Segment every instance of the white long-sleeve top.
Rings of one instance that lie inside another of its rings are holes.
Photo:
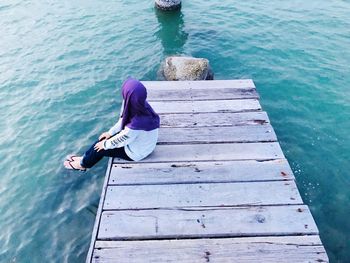
[[[126,153],[133,161],[138,161],[146,157],[155,149],[158,137],[158,128],[150,131],[139,130],[135,130],[125,127],[122,131],[121,127],[122,123],[122,119],[121,117],[114,126],[110,128],[108,132],[112,137],[104,142],[104,148],[105,150],[117,148],[124,147]]]

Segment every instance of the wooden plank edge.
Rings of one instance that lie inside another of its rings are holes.
[[[188,211],[198,211],[215,210],[232,209],[237,208],[241,208],[272,207],[280,207],[297,206],[306,205],[302,202],[295,202],[297,203],[281,204],[263,204],[259,203],[253,204],[247,205],[249,204],[235,205],[231,205],[209,206],[204,206],[206,205],[198,206],[181,206],[163,207],[133,208],[124,208],[118,209],[112,208],[114,209],[104,208],[102,210],[102,212],[109,212],[130,211],[148,211],[155,210],[153,211],[160,210],[167,210]]]
[[[95,221],[93,229],[91,236],[91,239],[89,249],[86,258],[86,263],[90,263],[92,260],[93,251],[95,246],[95,242],[96,242],[102,214],[103,210],[103,204],[104,202],[109,179],[113,164],[113,158],[109,158],[108,165],[106,170],[105,177],[103,185],[99,202],[98,209],[96,214]]]
[[[138,237],[104,238],[97,239],[96,241],[137,241],[168,240],[180,240],[197,239],[230,238],[237,238],[260,237],[266,237],[273,236],[271,237],[294,236],[319,236],[318,230],[313,232],[311,231],[307,233],[302,232],[298,233],[290,233],[284,232],[276,233],[270,234],[272,233],[259,233],[259,232],[252,234],[244,234],[246,233],[236,234],[195,234],[191,235],[191,234],[181,236],[165,235],[161,237],[157,236],[151,236],[143,238]]]
[[[166,141],[160,142],[158,142],[157,145],[177,145],[200,144],[215,144],[213,143],[228,144],[235,143],[235,144],[254,143],[269,143],[278,142],[277,138],[272,138],[270,139],[250,140],[249,139],[237,141],[234,140],[230,141],[225,141],[218,139],[214,141],[189,141],[191,140],[180,142],[182,141],[175,142],[171,141],[165,142]]]
[[[187,207],[183,206],[173,207],[151,208],[135,208],[129,209],[131,208],[123,209],[103,209],[103,212],[110,212],[117,211],[115,212],[124,211],[138,211],[155,210],[153,211],[159,210],[163,210],[170,211],[174,210],[179,211],[199,211],[220,210],[245,209],[254,208],[265,208],[294,207],[292,206],[298,207],[303,206],[302,210],[303,210],[307,209],[310,213],[311,215],[311,209],[310,211],[309,206],[303,203],[299,203],[301,204],[291,204],[287,205],[285,204],[263,205],[249,205],[245,204],[241,205],[236,205],[204,206],[189,206]]]
[[[207,184],[216,183],[223,183],[221,184],[230,183],[246,183],[267,182],[277,182],[281,181],[288,182],[294,181],[295,183],[294,174],[293,177],[286,179],[283,178],[279,179],[275,179],[255,180],[213,180],[191,181],[171,182],[164,182],[156,183],[158,182],[142,183],[124,183],[110,182],[109,181],[108,186],[132,186],[153,185],[168,185],[173,184],[177,185],[182,184],[204,184],[209,183]]]
[[[280,244],[298,245],[309,246],[322,246],[322,242],[319,235],[291,235],[287,236],[267,236],[245,237],[236,237],[208,238],[203,238],[202,241],[209,240],[213,241],[218,240],[234,240],[238,243],[252,242],[253,243],[268,242],[272,241],[268,239],[271,239],[276,241]],[[103,248],[119,248],[119,244],[125,244],[125,242],[136,245],[137,243],[142,244],[148,244],[146,243],[155,244],[160,243],[166,240],[160,240],[155,239],[151,240],[142,240],[138,241],[132,240],[130,242],[126,241],[121,241],[115,240],[111,241],[107,241],[96,240],[96,249]],[[181,239],[175,240],[177,239],[169,239],[170,242],[181,242]],[[301,239],[305,239],[305,241],[299,243],[295,242]],[[197,243],[198,239],[197,239],[192,240]],[[191,241],[191,239],[187,239],[187,241]]]
[[[245,96],[234,98],[213,98],[193,99],[173,99],[169,100],[165,99],[153,99],[151,98],[146,100],[149,102],[167,102],[171,101],[175,102],[192,101],[212,101],[229,100],[242,100],[255,99],[260,100],[260,96],[258,95],[254,96]]]
[[[101,212],[125,211],[135,211],[156,210],[167,210],[188,211],[193,211],[220,210],[227,209],[242,208],[246,208],[267,207],[278,207],[299,206],[303,205],[307,206],[303,203],[302,199],[301,202],[290,203],[272,204],[263,204],[259,203],[230,205],[210,206],[201,205],[195,206],[186,206],[182,205],[182,206],[160,207],[156,207],[134,208],[118,208],[120,209],[112,208],[103,208]]]
[[[255,82],[251,79],[235,79],[231,80],[213,80],[207,81],[209,80],[186,81],[146,81],[141,80],[141,83],[145,86],[147,90],[160,89],[164,90],[169,89],[183,89],[188,87],[188,88],[193,90],[198,89],[203,89],[210,88],[214,89],[216,87],[225,88],[222,84],[228,85],[228,88],[235,88],[240,89],[247,88],[251,89],[252,88],[256,89]]]
[[[246,161],[251,160],[260,162],[278,160],[282,160],[286,158],[284,157],[279,157],[281,158],[277,158],[257,159],[223,159],[215,160],[211,159],[199,160],[190,160],[190,159],[185,161],[183,160],[176,160],[156,161],[147,161],[147,159],[146,159],[139,161],[129,161],[122,159],[117,158],[113,158],[113,164],[130,164],[137,163],[135,164],[150,163],[173,163],[194,162],[203,162],[218,161],[222,162],[229,161]]]
[[[156,113],[161,116],[161,115],[174,114],[188,114],[205,113],[237,113],[254,112],[262,112],[262,108],[260,105],[258,108],[252,109],[234,110],[226,110],[208,111],[191,111],[173,112],[164,112],[160,111]]]

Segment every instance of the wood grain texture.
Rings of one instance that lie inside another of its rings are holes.
[[[110,176],[109,185],[130,185],[180,183],[221,182],[235,182],[256,181],[279,180],[293,180],[294,176],[286,159],[275,160],[260,162],[254,160],[242,161],[234,161],[182,162],[178,163],[174,162],[166,163],[142,163],[114,164]]]
[[[260,207],[256,206],[248,207],[222,208],[205,208],[188,210],[184,209],[131,210],[119,211],[104,211],[102,214],[98,238],[104,240],[119,240],[173,238],[216,237],[222,237],[284,235],[318,234],[318,230],[307,206],[301,205],[291,205],[287,206],[266,206]]]
[[[154,162],[197,161],[212,161],[235,160],[263,160],[280,159],[285,158],[278,142],[273,142],[271,143],[236,143],[214,144],[203,144],[181,145],[158,145],[152,154],[140,162]],[[123,159],[114,158],[114,163],[130,163],[129,161],[121,160]]]
[[[184,127],[182,128],[191,127],[208,127],[239,126],[258,125],[262,125],[269,124],[270,122],[266,113],[267,112],[263,112],[256,111],[254,112],[228,113],[223,112],[221,113],[193,113],[173,114],[169,114],[161,115],[160,119],[162,128],[177,127]]]
[[[193,90],[187,89],[155,89],[148,92],[147,100],[151,102],[154,101],[188,101],[203,100],[207,101],[214,100],[219,100],[242,99],[257,99],[260,97],[257,93],[255,88],[245,88],[241,89],[233,88],[221,88],[219,87],[214,89],[197,89]]]
[[[277,141],[276,135],[273,129],[270,125],[260,125],[258,126],[243,126],[221,127],[209,127],[203,128],[199,127],[191,128],[160,128],[159,133],[158,144],[179,144],[202,143],[219,143],[242,142],[273,142]]]
[[[218,113],[227,112],[236,113],[234,112],[260,111],[261,107],[259,101],[255,99],[245,99],[241,100],[237,99],[238,100],[231,100],[209,101],[154,101],[149,103],[158,114],[179,113],[195,113],[214,112]]]
[[[229,262],[247,263],[256,262],[279,262],[283,263],[298,262],[328,262],[328,258],[326,253],[318,236],[268,236],[266,237],[252,237],[230,238],[218,239],[220,238],[202,239],[170,240],[121,241],[97,241],[95,250],[93,256],[93,262],[109,263],[116,262],[116,258],[120,262],[131,262],[135,263],[154,262],[220,262],[224,263]]]
[[[149,92],[156,90],[162,90],[160,89],[169,90],[186,90],[193,89],[191,90],[201,89],[205,89],[210,90],[219,88],[223,88],[248,89],[255,88],[254,82],[250,79],[240,79],[236,80],[223,80],[201,81],[141,81],[145,86]]]
[[[100,223],[105,197],[107,187],[109,179],[111,168],[112,170],[112,158],[109,158],[108,165],[106,171],[103,185],[100,198],[95,220],[94,225],[92,232],[90,244],[86,259],[86,263],[87,263],[91,262],[96,240],[98,235],[98,231]]]
[[[318,236],[318,229],[307,206],[303,203],[295,183],[293,173],[281,149],[266,112],[262,112],[253,80],[207,81],[143,81],[148,91],[148,100],[161,119],[158,144],[152,154],[140,162],[131,162],[115,158],[109,162],[86,262],[160,262],[328,262],[327,255]]]
[[[108,186],[104,206],[104,210],[133,209],[168,208],[215,206],[270,205],[301,204],[303,203],[294,181],[276,181],[272,182],[251,182],[229,183],[207,183],[185,184],[151,185],[115,186]]]

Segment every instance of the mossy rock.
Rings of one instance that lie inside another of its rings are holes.
[[[206,58],[202,58],[171,56],[166,58],[163,66],[163,74],[166,80],[208,80],[213,79],[213,74],[210,68],[209,62]]]

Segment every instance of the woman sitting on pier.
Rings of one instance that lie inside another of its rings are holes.
[[[148,156],[154,149],[156,145],[158,137],[158,130],[160,121],[158,116],[146,100],[147,92],[143,84],[139,81],[129,77],[122,85],[122,92],[123,100],[120,117],[117,123],[108,131],[101,134],[96,142],[87,150],[83,156],[69,155],[63,165],[68,169],[79,170],[84,171],[88,168],[90,168],[103,158],[104,156],[121,158],[131,161],[138,161]]]

